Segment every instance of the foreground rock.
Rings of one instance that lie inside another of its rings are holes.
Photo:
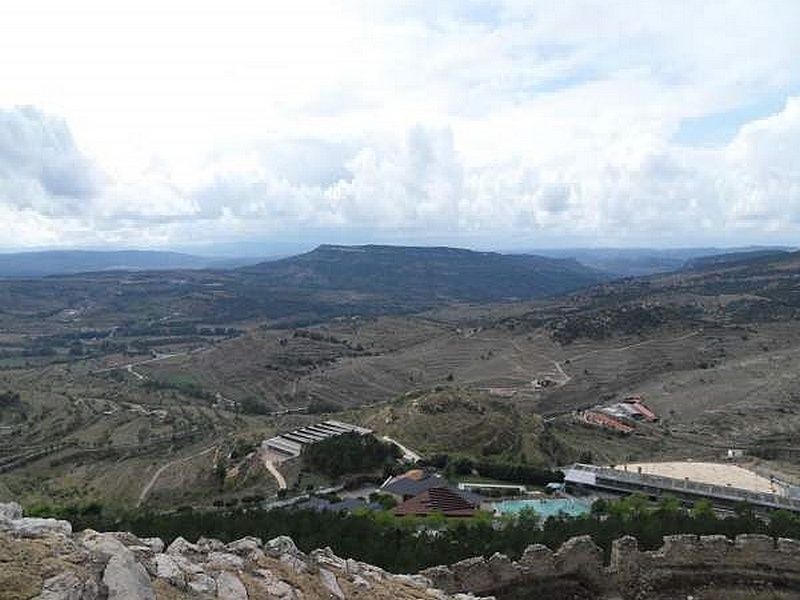
[[[441,600],[474,598],[470,595],[451,595],[434,588],[426,578],[390,574],[379,568],[350,559],[342,559],[326,548],[307,555],[298,550],[290,538],[280,537],[264,543],[258,538],[248,537],[226,545],[217,540],[202,539],[193,543],[178,537],[166,550],[161,540],[140,538],[125,532],[101,533],[89,530],[74,535],[68,522],[26,519],[17,504],[0,504],[0,598],[34,598],[38,600],[235,600],[394,599]]]
[[[500,598],[599,599],[633,600],[705,597],[704,591],[715,590],[715,598],[727,597],[725,590],[734,590],[741,597],[800,598],[800,541],[742,534],[733,541],[722,536],[679,535],[666,537],[660,549],[642,552],[634,538],[626,537],[614,542],[609,563],[605,564],[602,550],[587,536],[572,538],[555,551],[540,545],[530,545],[516,562],[501,554],[467,559],[451,565],[430,568],[417,575],[394,575],[372,565],[336,556],[328,547],[305,554],[285,535],[265,542],[250,536],[228,544],[204,538],[191,542],[179,537],[166,548],[161,539],[142,539],[125,532],[101,533],[89,530],[74,535],[67,521],[25,518],[18,504],[0,504],[0,600],[30,598],[37,600],[245,600],[384,599],[449,600],[475,598],[471,594],[496,595]]]

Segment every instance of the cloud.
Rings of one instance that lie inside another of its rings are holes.
[[[800,127],[800,96],[789,98],[783,110],[775,115],[749,123],[742,128],[725,150],[725,171],[720,175],[722,191],[730,201],[732,221],[738,225],[749,226],[756,222],[766,223],[769,231],[788,231],[800,221]]]
[[[400,228],[446,230],[457,229],[460,203],[463,195],[463,168],[454,146],[452,133],[448,130],[431,130],[418,126],[408,129],[404,141],[364,147],[347,165],[352,177],[347,181],[341,181],[326,191],[326,196],[331,199],[342,223],[355,225],[367,222],[380,229]]]
[[[462,167],[454,147],[452,133],[447,130],[432,130],[414,126],[403,138],[381,137],[361,145],[333,145],[322,140],[289,140],[260,148],[243,160],[220,163],[209,181],[192,192],[198,216],[213,218],[224,215],[261,222],[268,232],[287,226],[393,229],[456,229],[458,225],[458,209],[462,194]]]
[[[657,136],[639,138],[633,147],[625,136],[608,145],[605,153],[592,153],[593,143],[568,157],[560,149],[486,164],[472,164],[459,153],[452,129],[413,126],[400,136],[377,134],[339,144],[310,139],[275,141],[240,152],[235,150],[209,158],[203,182],[188,186],[175,183],[165,165],[152,165],[130,185],[115,183],[92,191],[101,197],[65,219],[66,215],[32,205],[7,204],[6,210],[17,210],[18,230],[29,238],[39,232],[40,243],[57,243],[59,239],[114,243],[167,244],[183,239],[225,240],[237,237],[327,235],[358,242],[364,235],[438,240],[459,244],[458,239],[506,240],[533,239],[556,245],[572,239],[624,245],[692,245],[713,238],[717,244],[749,232],[787,237],[796,235],[800,221],[800,164],[792,148],[800,147],[800,98],[791,98],[779,113],[743,126],[731,142],[715,149],[679,146]]]
[[[192,13],[166,12],[156,1],[142,0],[125,11],[96,7],[70,15],[44,10],[11,13],[0,25],[0,49],[21,58],[4,73],[0,105],[31,104],[62,115],[33,108],[0,110],[0,212],[15,224],[14,238],[33,243],[172,243],[186,237],[208,239],[277,235],[301,238],[328,232],[341,241],[359,241],[369,235],[401,240],[425,239],[457,244],[480,236],[488,245],[505,246],[510,239],[555,244],[675,245],[713,243],[792,242],[800,231],[800,201],[798,197],[800,37],[794,34],[800,7],[776,0],[711,2],[700,11],[691,3],[641,0],[553,2],[519,0],[346,2],[332,6],[319,0],[300,0],[277,10],[249,0],[231,0],[224,8],[202,1]]]
[[[77,147],[64,120],[48,115],[33,107],[21,107],[9,110],[0,110],[0,202],[22,210],[31,210],[45,215],[56,216],[70,215],[82,212],[87,202],[95,198],[100,190],[102,177],[89,159],[83,155]]]

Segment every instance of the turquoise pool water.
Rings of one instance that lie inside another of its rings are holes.
[[[503,515],[512,515],[517,513],[524,509],[532,509],[536,514],[545,519],[551,516],[555,516],[562,514],[573,517],[588,514],[591,510],[591,505],[583,501],[572,499],[564,499],[555,498],[551,499],[538,499],[510,500],[494,503],[493,507],[495,511]]]

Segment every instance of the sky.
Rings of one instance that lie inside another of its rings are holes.
[[[65,248],[244,248],[248,244],[308,247],[321,243],[442,244],[481,248],[738,246],[798,243],[800,229],[800,3],[783,0],[563,0],[419,0],[167,1],[9,0],[0,7],[0,220],[5,224],[0,249]]]

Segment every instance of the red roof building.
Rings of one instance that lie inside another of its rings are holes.
[[[438,514],[447,517],[473,517],[478,511],[478,507],[469,502],[455,491],[447,487],[433,487],[396,506],[393,511],[395,516],[427,516]]]

